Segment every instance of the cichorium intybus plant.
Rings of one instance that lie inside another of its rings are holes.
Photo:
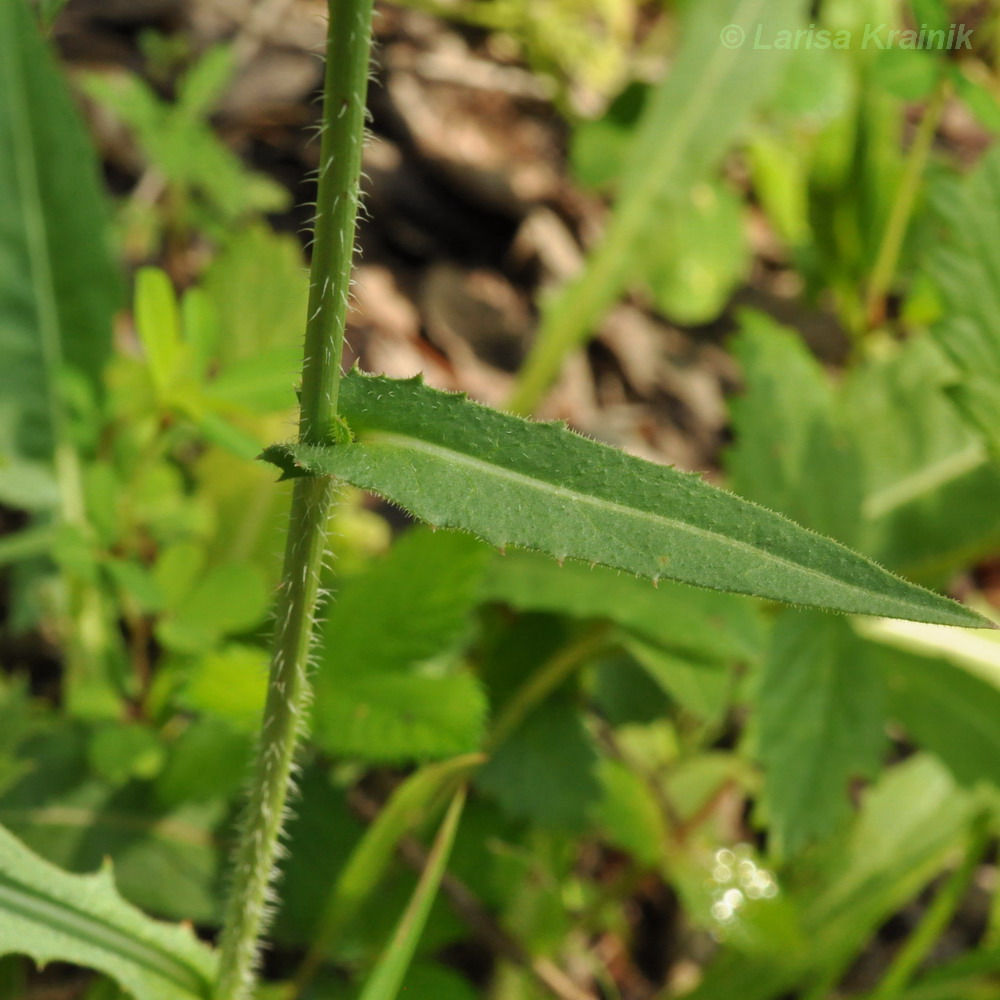
[[[621,569],[655,581],[663,578],[829,610],[975,627],[989,625],[973,611],[894,576],[871,561],[772,512],[705,484],[699,477],[640,460],[572,433],[563,425],[533,423],[430,388],[418,378],[400,381],[356,371],[340,375],[358,201],[373,0],[331,0],[316,218],[302,376],[299,434],[295,443],[271,446],[264,454],[294,485],[268,692],[251,790],[233,866],[233,881],[222,938],[216,1000],[242,1000],[251,992],[258,941],[265,928],[297,742],[303,736],[310,652],[329,509],[339,481],[375,492],[434,526],[468,531],[499,547],[520,546]]]
[[[39,962],[66,960],[98,970],[138,997],[160,1000],[246,1000],[253,991],[256,957],[267,924],[297,743],[303,737],[310,655],[329,512],[339,481],[380,494],[432,525],[469,532],[499,547],[517,546],[626,571],[654,582],[663,578],[823,609],[972,627],[990,624],[969,609],[894,576],[859,554],[690,475],[644,461],[576,435],[560,424],[536,424],[427,387],[419,378],[401,381],[354,371],[341,377],[342,350],[354,244],[371,36],[372,0],[330,0],[319,178],[297,441],[268,448],[263,456],[294,482],[267,697],[219,947],[212,952],[189,931],[150,920],[118,895],[109,868],[85,877],[58,870],[0,828],[0,954],[25,953]],[[46,198],[59,192],[36,181],[57,125],[70,121],[68,95],[59,96],[27,2],[1,0],[0,22],[0,148],[17,154],[0,160],[0,188],[10,189],[26,222],[0,232],[24,266],[13,285],[29,290],[49,349],[78,328],[50,308],[58,288],[86,288],[77,275],[55,282],[53,266],[73,256],[54,254],[45,237],[59,229]],[[401,787],[345,868],[295,989],[308,980],[329,941],[349,920],[415,810],[446,792],[454,793],[411,901],[361,1000],[388,1000],[396,994],[447,862],[464,801],[464,782],[483,756],[472,754],[417,774]],[[608,266],[599,294],[589,295],[543,357],[556,357],[618,286],[619,268]],[[655,178],[644,170],[645,181],[628,192],[627,224],[613,242],[620,246],[642,212]],[[547,359],[515,404],[521,410],[548,380]],[[742,79],[730,56],[717,55],[713,80]],[[755,0],[740,15],[756,19],[768,4]],[[671,90],[655,106],[665,113],[679,103]],[[686,119],[670,135],[688,138]],[[509,729],[509,713],[498,721],[496,731]]]

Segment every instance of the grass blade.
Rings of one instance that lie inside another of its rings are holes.
[[[428,856],[427,863],[408,906],[396,927],[390,943],[364,988],[359,1000],[394,1000],[398,992],[417,946],[446,867],[454,841],[466,797],[466,789],[464,785],[454,796]]]

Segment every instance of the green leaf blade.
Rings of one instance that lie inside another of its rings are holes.
[[[0,193],[0,344],[6,360],[0,374],[0,413],[4,427],[0,435],[0,454],[8,451],[13,459],[51,459],[63,408],[59,380],[65,364],[97,390],[97,378],[110,351],[113,314],[121,302],[120,281],[106,241],[107,217],[98,180],[97,160],[59,70],[39,34],[28,3],[8,1],[0,6],[0,150]]]
[[[490,550],[467,536],[418,530],[407,531],[395,544],[390,553],[344,584],[328,612],[315,691],[314,719],[316,740],[329,752],[373,761],[394,763],[455,755],[474,750],[481,740],[487,709],[485,696],[478,681],[456,661],[455,648],[468,625],[477,597],[478,583],[491,556]]]
[[[109,867],[89,876],[69,875],[33,854],[5,829],[0,829],[0,954],[24,953],[40,964],[59,959],[104,972],[140,1000],[187,1000],[209,996],[215,959],[209,949],[198,942],[190,930],[151,920],[122,899],[116,891]]]
[[[763,670],[757,693],[759,755],[766,774],[765,795],[771,833],[779,849],[792,854],[804,845],[831,834],[849,813],[848,789],[851,779],[875,773],[884,742],[883,679],[866,663],[865,648],[845,620],[809,613],[783,615],[776,628],[773,647]]]
[[[263,455],[289,475],[334,475],[388,498],[433,525],[468,531],[499,547],[515,545],[621,569],[654,580],[669,578],[696,585],[840,611],[986,628],[976,613],[895,577],[867,559],[772,512],[705,484],[699,477],[638,459],[550,424],[533,424],[426,386],[416,380],[399,381],[352,372],[341,388],[341,411],[357,440],[346,446],[273,445]]]

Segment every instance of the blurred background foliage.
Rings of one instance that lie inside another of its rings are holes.
[[[1000,619],[1000,160],[991,148],[1000,124],[998,13],[990,2],[824,0],[813,4],[604,0],[418,0],[380,7],[361,255],[350,335],[352,361],[504,404],[533,339],[590,309],[540,412],[640,455],[690,468]],[[548,560],[417,527],[372,498],[349,491],[330,522],[332,592],[316,660],[313,736],[304,759],[264,996],[353,998],[404,907],[457,773],[475,775],[445,881],[404,986],[409,1000],[597,998],[972,1000],[999,996],[1000,644],[986,633],[829,617]],[[146,0],[137,4],[3,0],[0,21],[0,602],[0,822],[47,859],[82,873],[111,856],[123,895],[156,915],[216,930],[228,847],[264,693],[269,620],[288,494],[255,455],[293,430],[297,360],[306,299],[306,236],[324,6],[314,0]],[[66,967],[38,972],[14,956],[0,962],[0,997],[113,997],[112,984]],[[724,48],[725,27],[766,21],[779,29],[850,32],[849,47]],[[951,51],[860,45],[867,24],[893,29],[971,27],[971,48]],[[377,815],[401,850],[366,855],[356,896],[346,889],[345,860]]]

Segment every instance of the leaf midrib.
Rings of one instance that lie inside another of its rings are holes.
[[[197,997],[205,996],[207,983],[197,971],[165,951],[154,947],[117,927],[69,904],[32,890],[0,872],[0,909],[20,914],[27,919],[113,954],[175,984],[181,989]]]
[[[785,569],[790,569],[825,583],[834,582],[860,596],[882,598],[882,594],[836,578],[735,538],[681,521],[577,491],[491,463],[459,451],[396,432],[368,430],[359,435],[359,444],[384,442],[427,454],[454,464],[464,465],[473,470],[544,492],[619,515],[623,514],[642,519],[661,527],[672,528],[740,550]],[[894,595],[891,599],[919,613],[927,611],[924,606]],[[808,531],[808,533],[830,544],[838,543]]]

